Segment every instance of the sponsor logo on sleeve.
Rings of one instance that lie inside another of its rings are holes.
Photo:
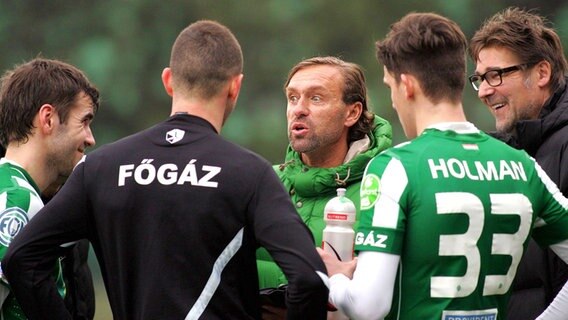
[[[28,222],[28,218],[26,212],[20,208],[16,207],[6,209],[0,213],[0,244],[4,246],[8,246],[12,240],[16,235]]]
[[[364,210],[372,208],[376,202],[380,194],[380,180],[378,176],[374,174],[367,174],[363,179],[361,185],[361,192],[360,196],[361,200],[361,210]]]

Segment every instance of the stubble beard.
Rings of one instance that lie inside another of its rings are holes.
[[[517,108],[511,110],[516,111],[510,113],[510,117],[502,120],[500,125],[496,121],[496,131],[501,134],[516,136],[518,131],[516,130],[518,122],[527,120],[538,119],[543,106],[538,103],[537,101],[529,100],[525,106],[521,108],[517,106]],[[525,79],[523,84],[526,89],[529,90],[532,88],[532,83],[529,78]],[[508,98],[507,104],[511,102]]]
[[[534,104],[530,104],[519,110],[515,113],[511,113],[509,117],[506,118],[499,122],[496,122],[496,131],[501,134],[516,135],[517,123],[521,121],[529,120],[538,118],[540,108]]]
[[[56,178],[64,178],[68,177],[71,173],[74,167],[75,163],[74,159],[67,158],[59,156],[53,153],[49,158],[48,162],[48,166],[50,171],[56,174]]]
[[[507,135],[511,135],[513,134],[515,130],[515,126],[517,121],[514,119],[507,119],[505,120],[500,122],[496,122],[496,131],[500,134]]]
[[[50,147],[50,152],[46,159],[49,170],[56,175],[57,178],[69,176],[80,159],[75,158],[77,150],[75,146],[70,144],[66,141],[67,137],[64,135],[58,135],[57,139],[53,143]]]
[[[289,141],[291,146],[294,151],[301,153],[308,153],[315,150],[319,147],[321,143],[319,142],[317,138],[313,137],[313,138],[306,137],[302,138],[294,138],[290,132],[289,137]]]

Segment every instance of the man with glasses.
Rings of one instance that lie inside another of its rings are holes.
[[[553,181],[557,184],[564,195],[568,195],[568,111],[568,95],[566,88],[566,73],[568,66],[559,37],[553,29],[548,26],[544,18],[532,12],[514,8],[509,8],[488,19],[470,40],[470,54],[476,65],[475,72],[469,79],[482,102],[488,106],[496,121],[496,136],[517,148],[526,150],[540,165]],[[509,305],[509,318],[514,319],[534,319],[551,302],[568,278],[568,266],[549,250],[544,251],[531,241],[520,265],[516,280],[513,284],[513,292]]]
[[[326,265],[329,277],[330,302],[352,319],[421,320],[491,320],[518,319],[507,315],[507,304],[513,280],[531,232],[541,245],[550,247],[568,262],[568,201],[527,153],[513,148],[479,130],[465,118],[462,96],[466,80],[466,38],[455,22],[433,13],[410,13],[392,25],[385,39],[376,43],[377,57],[384,70],[383,82],[389,88],[393,107],[409,141],[381,153],[369,162],[361,183],[360,204],[361,215],[355,238],[355,250],[358,254],[356,267],[340,261],[332,254],[319,250]],[[568,313],[568,284],[538,320],[565,320]]]

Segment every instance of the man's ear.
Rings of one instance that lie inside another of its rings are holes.
[[[172,79],[171,68],[167,67],[162,71],[161,79],[166,92],[169,96],[172,96],[173,95],[173,91],[171,81]]]
[[[404,73],[400,75],[401,78],[402,90],[404,90],[405,97],[408,99],[412,99],[414,97],[416,88],[416,79],[412,76]]]
[[[361,116],[363,111],[363,107],[361,102],[356,102],[350,105],[347,105],[347,113],[346,117],[345,122],[344,121],[346,127],[350,127],[354,125],[358,120]]]
[[[538,76],[537,81],[537,85],[540,87],[544,87],[549,86],[552,75],[551,76],[552,69],[551,65],[548,61],[544,60],[540,62],[535,66],[535,68]]]
[[[230,82],[228,93],[228,99],[236,103],[237,98],[238,98],[242,83],[243,77],[244,77],[243,73],[233,77]]]
[[[57,111],[51,104],[45,104],[40,107],[37,116],[37,128],[42,132],[48,134],[52,132],[55,126],[56,122],[60,121],[58,116]]]

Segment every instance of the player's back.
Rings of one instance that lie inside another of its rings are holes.
[[[76,169],[56,197],[47,205],[46,210],[58,212],[72,205],[65,218],[73,214],[79,222],[77,228],[87,233],[100,263],[114,316],[123,319],[178,319],[182,318],[231,319],[260,318],[255,252],[260,245],[266,247],[283,266],[290,280],[289,312],[318,312],[324,314],[327,289],[316,271],[324,268],[315,251],[309,232],[296,213],[294,207],[269,163],[257,155],[222,138],[205,119],[186,114],[176,114],[167,120],[139,133],[102,147],[90,154]],[[317,308],[303,302],[315,297],[321,300]],[[280,238],[283,225],[287,235],[294,235],[294,239]]]
[[[397,202],[400,209],[374,213],[373,224],[386,228],[384,246],[389,248],[391,239],[402,237],[401,248],[389,251],[401,255],[401,267],[397,284],[399,290],[394,297],[390,316],[395,319],[503,319],[509,291],[533,224],[533,212],[539,212],[545,189],[537,174],[534,163],[523,151],[518,151],[480,132],[461,134],[448,130],[428,129],[419,137],[411,142],[392,149],[375,159],[366,171],[379,173],[382,193],[388,193],[388,198]],[[374,208],[385,207],[378,204]]]
[[[114,316],[132,319],[179,317],[204,305],[203,318],[217,319],[223,311],[238,320],[251,309],[255,301],[242,301],[258,291],[253,284],[245,288],[242,282],[255,280],[256,275],[248,270],[253,270],[255,244],[251,243],[253,231],[249,229],[248,204],[261,174],[272,170],[268,163],[263,163],[254,155],[223,140],[206,120],[188,115],[176,115],[152,128],[99,149],[88,156],[85,162],[85,185],[90,186],[87,192],[93,205],[93,224],[102,236],[93,242],[96,253],[101,252],[106,270],[122,270],[110,285],[110,300],[120,307]],[[221,271],[223,276],[212,290],[208,280],[216,276],[220,277]],[[196,300],[210,291],[209,300]]]

